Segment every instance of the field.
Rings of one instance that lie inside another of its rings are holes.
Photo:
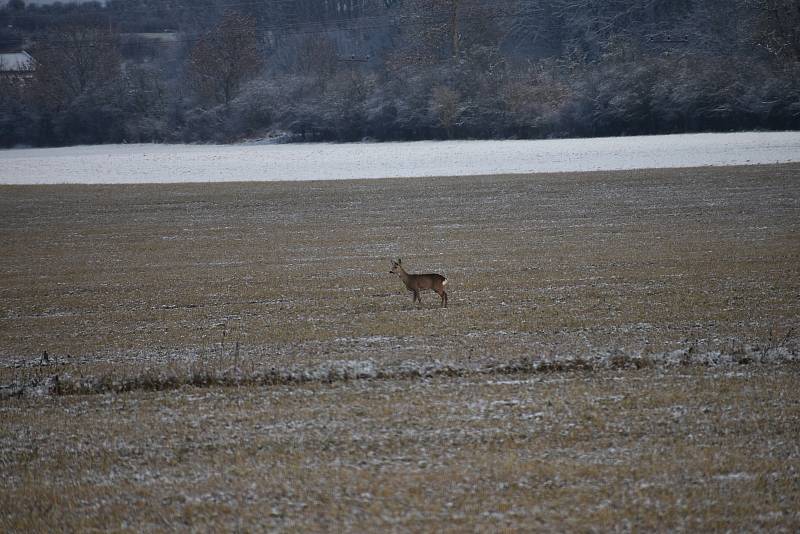
[[[377,143],[301,143],[279,144],[242,143],[233,145],[131,144],[51,148],[0,150],[0,184],[12,185],[53,184],[140,184],[145,183],[291,181],[488,175],[554,172],[578,172],[618,170],[790,163],[800,163],[800,131],[747,132],[534,140],[466,140]]]
[[[274,183],[0,186],[0,530],[209,530],[419,530],[798,530],[800,526],[800,319],[800,164],[553,174]],[[440,272],[449,278],[450,306],[443,310],[430,292],[417,307],[388,264],[399,255],[409,270]]]

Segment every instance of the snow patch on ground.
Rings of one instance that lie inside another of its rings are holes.
[[[800,132],[744,132],[725,134],[697,134],[581,139],[489,141],[434,141],[387,143],[246,145],[167,145],[145,144],[86,146],[61,148],[0,150],[0,184],[117,183],[150,183],[325,180],[407,177],[479,175],[715,166],[800,162]]]
[[[446,376],[486,376],[497,385],[522,383],[517,380],[505,380],[500,377],[520,374],[523,383],[530,376],[542,373],[659,367],[699,366],[728,368],[750,365],[779,365],[800,362],[800,354],[786,346],[763,349],[748,346],[733,355],[716,351],[696,353],[692,348],[648,355],[603,352],[583,355],[533,356],[502,362],[466,362],[410,359],[398,362],[382,363],[373,359],[334,360],[317,365],[259,368],[244,361],[229,365],[202,366],[202,359],[195,352],[184,355],[184,365],[175,362],[168,368],[149,367],[134,376],[120,377],[113,375],[82,375],[77,377],[61,368],[65,361],[52,360],[46,365],[34,362],[17,362],[18,366],[37,367],[44,376],[33,381],[0,384],[0,400],[20,396],[44,396],[64,394],[91,394],[140,390],[160,390],[191,386],[285,385],[294,384],[376,379],[415,380]],[[676,406],[670,415],[677,418],[685,414],[685,407]],[[44,374],[49,368],[53,374]]]

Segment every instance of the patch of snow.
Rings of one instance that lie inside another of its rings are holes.
[[[351,379],[364,379],[377,377],[377,370],[374,362],[370,360],[351,360],[349,361],[334,361],[323,365],[315,369],[308,370],[306,374],[305,378],[317,381],[335,381]]]
[[[519,380],[489,380],[485,382],[486,384],[503,386],[510,385],[516,385],[531,384],[535,382],[533,379],[523,379]]]
[[[741,472],[731,473],[713,476],[713,480],[724,481],[731,481],[748,480],[752,480],[756,478],[755,476],[749,473]]]
[[[584,139],[485,141],[432,141],[388,143],[228,145],[168,145],[144,144],[87,146],[60,148],[0,150],[0,184],[229,182],[234,181],[286,181],[509,174],[737,165],[800,162],[800,132],[745,132],[725,134],[693,134]]]

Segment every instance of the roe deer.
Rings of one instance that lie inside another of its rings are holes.
[[[418,301],[421,303],[420,291],[429,289],[435,291],[441,298],[441,303],[442,307],[447,307],[448,296],[445,290],[448,280],[442,275],[433,273],[429,274],[410,274],[406,272],[402,266],[402,260],[398,258],[397,261],[392,261],[392,267],[390,273],[398,275],[405,285],[407,289],[413,293],[412,298],[412,302],[416,303]]]

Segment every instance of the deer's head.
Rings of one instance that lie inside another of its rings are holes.
[[[398,274],[398,268],[401,268],[402,261],[399,257],[396,261],[392,259],[391,264],[392,266],[389,272],[389,273],[394,274]]]

